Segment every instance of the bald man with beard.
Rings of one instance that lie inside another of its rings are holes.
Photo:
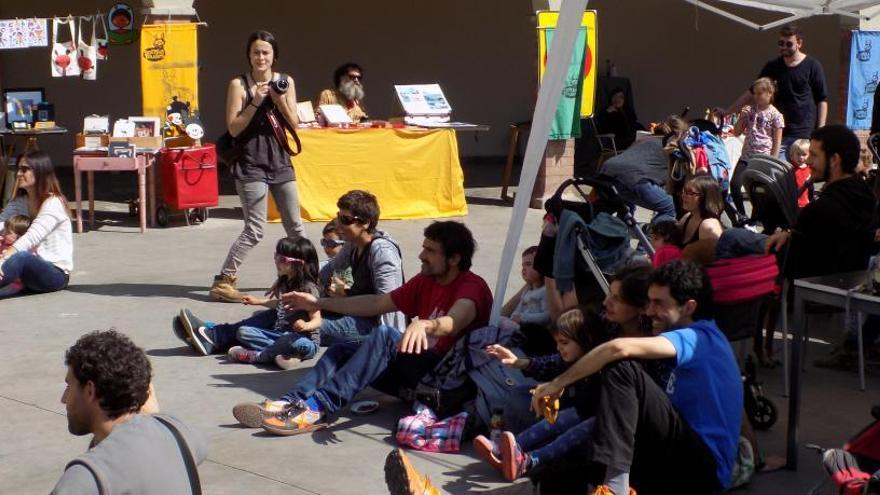
[[[359,122],[369,119],[363,104],[364,92],[362,83],[363,75],[363,70],[357,63],[349,62],[337,68],[334,73],[334,81],[335,89],[326,89],[321,92],[316,103],[316,107],[327,104],[337,104],[343,107],[353,122]]]

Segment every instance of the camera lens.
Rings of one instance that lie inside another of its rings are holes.
[[[273,90],[280,94],[284,94],[289,88],[289,83],[287,79],[279,79],[271,82],[271,86]]]

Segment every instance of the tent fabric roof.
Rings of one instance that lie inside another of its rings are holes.
[[[753,8],[784,14],[783,18],[764,24],[759,24],[736,14],[727,11],[720,7],[707,3],[703,0],[683,0],[705,10],[712,12],[760,31],[768,30],[793,21],[817,15],[839,15],[857,18],[866,18],[859,12],[863,9],[874,6],[880,5],[880,0],[869,1],[865,0],[718,0],[714,3],[722,2],[728,4]]]

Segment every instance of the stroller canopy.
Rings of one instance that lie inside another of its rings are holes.
[[[798,215],[798,207],[797,203],[798,193],[797,183],[789,165],[768,155],[758,155],[749,160],[747,169],[743,175],[743,183],[750,195],[760,186],[769,191],[775,203],[779,208],[786,221],[788,228],[795,225]],[[760,217],[767,212],[758,210],[765,206],[751,198],[758,218],[762,223],[766,220]]]

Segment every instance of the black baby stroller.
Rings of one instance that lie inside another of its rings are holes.
[[[840,449],[825,449],[816,445],[809,444],[804,447],[816,450],[821,454],[824,467],[837,492],[843,495],[880,495],[880,406],[875,405],[871,411],[874,421],[867,427],[861,431]],[[822,488],[826,485],[828,480],[824,480],[811,490],[810,495],[822,493]]]
[[[795,177],[789,164],[768,155],[757,155],[748,161],[748,168],[743,175],[743,182],[752,206],[751,221],[760,223],[763,227],[764,233],[771,234],[778,228],[789,229],[795,225],[799,214],[798,201],[799,191]]]
[[[556,261],[557,256],[571,256],[572,263],[567,265],[574,277],[574,284],[579,301],[588,305],[601,303],[608,291],[607,277],[629,262],[634,254],[631,241],[634,237],[647,253],[653,253],[653,249],[644,232],[639,228],[626,203],[621,200],[613,183],[599,177],[567,179],[545,203],[545,225],[535,262],[535,268],[544,275],[559,280],[559,273],[554,273],[554,266],[567,266],[562,260]],[[578,257],[566,252],[561,247],[569,244],[576,246]],[[569,199],[564,195],[570,188],[573,199]]]

